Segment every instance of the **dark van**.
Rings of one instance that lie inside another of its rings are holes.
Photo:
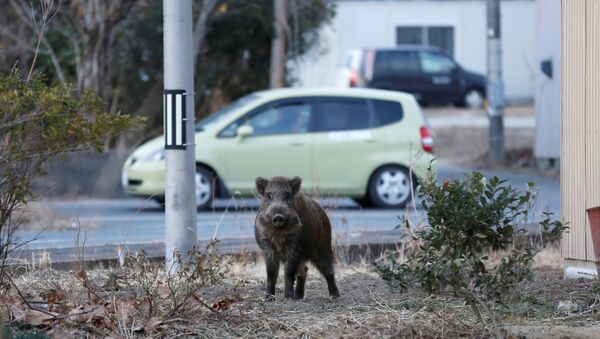
[[[436,48],[419,46],[400,46],[396,48],[378,49],[365,49],[351,52],[354,59],[352,63],[360,68],[349,73],[354,76],[349,79],[348,86],[354,86],[401,91],[413,94],[421,104],[446,104],[450,103],[468,107],[481,107],[485,99],[486,80],[484,76],[464,69],[449,56]]]

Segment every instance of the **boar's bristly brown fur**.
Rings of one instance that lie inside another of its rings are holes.
[[[255,221],[255,238],[265,257],[267,276],[267,298],[273,298],[275,294],[275,289],[280,263],[284,262],[285,298],[303,299],[307,272],[307,262],[311,262],[326,279],[330,296],[334,298],[340,297],[334,275],[334,256],[331,245],[331,226],[328,216],[320,205],[314,200],[300,193],[301,178],[274,177],[270,179],[259,177],[256,181],[256,188],[261,200],[261,205]]]

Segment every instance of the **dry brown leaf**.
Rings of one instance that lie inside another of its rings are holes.
[[[90,303],[93,304],[101,304],[105,302],[95,294],[93,293],[91,293],[90,298]]]
[[[47,312],[51,314],[47,314],[36,310],[29,309],[24,312],[23,320],[28,324],[34,326],[40,326],[45,324],[49,324],[58,314],[50,312]]]
[[[8,310],[15,321],[16,320],[21,320],[23,319],[25,315],[25,311],[20,307],[16,305],[12,304],[8,305],[7,306]]]
[[[165,299],[169,298],[171,295],[171,291],[169,287],[163,284],[158,284],[156,288],[156,290],[157,294],[160,298]]]
[[[144,330],[146,333],[147,334],[153,334],[162,323],[161,319],[159,317],[155,316],[148,319],[148,320],[144,326]]]
[[[76,322],[84,322],[88,319],[87,318],[85,314],[80,314],[83,312],[84,306],[80,305],[75,307],[74,307],[68,312],[69,318]]]
[[[235,295],[223,299],[214,303],[211,308],[217,311],[226,311],[232,308],[232,305],[236,302],[240,300],[240,299],[239,295]]]
[[[126,316],[130,313],[135,309],[135,304],[134,300],[130,299],[122,300],[123,299],[118,299],[115,304],[114,309],[114,313],[121,317]]]
[[[67,303],[63,303],[59,305],[58,304],[58,309],[54,310],[61,314],[70,314],[71,312],[76,306],[75,304],[68,302]]]
[[[51,288],[46,290],[44,290],[39,293],[40,297],[46,300],[48,305],[48,310],[50,311],[54,311],[54,304],[59,303],[65,300],[66,294],[65,296],[65,291],[58,285],[56,285],[55,288]]]
[[[83,280],[85,280],[87,277],[86,271],[84,270],[80,270],[82,271],[79,271],[73,274],[77,277]]]
[[[87,313],[88,322],[97,321],[102,321],[107,318],[108,318],[108,311],[105,306],[101,305],[86,305],[82,311]]]

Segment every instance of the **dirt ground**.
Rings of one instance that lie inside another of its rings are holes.
[[[465,127],[452,127],[448,128],[434,128],[435,144],[435,154],[439,163],[456,165],[473,169],[499,169],[526,174],[543,176],[558,179],[559,173],[557,169],[542,169],[536,166],[533,149],[535,142],[535,128],[505,128],[505,143],[506,159],[503,165],[492,165],[488,163],[489,149],[489,132],[487,128]],[[426,117],[451,116],[465,115],[486,117],[484,110],[477,110],[437,107],[423,109]],[[523,105],[525,106],[508,106],[504,112],[505,117],[530,117],[535,114],[533,106]]]
[[[245,337],[297,338],[408,338],[489,337],[490,333],[476,322],[470,310],[463,301],[450,295],[432,296],[413,290],[403,293],[389,288],[373,270],[373,266],[367,262],[338,266],[337,279],[342,296],[338,299],[330,299],[323,278],[310,267],[305,300],[286,300],[282,298],[282,279],[278,282],[275,301],[264,301],[265,274],[263,263],[259,261],[236,261],[224,280],[214,287],[202,289],[202,304],[168,317],[158,311],[161,303],[168,304],[168,296],[154,301],[155,316],[147,316],[143,295],[132,301],[123,282],[118,284],[121,288],[111,292],[105,289],[118,269],[98,269],[87,273],[88,287],[84,287],[79,273],[41,269],[26,272],[14,280],[22,295],[36,307],[48,310],[48,298],[58,290],[69,291],[68,295],[53,299],[55,312],[62,305],[79,304],[78,310],[94,310],[90,306],[101,305],[102,312],[60,316],[56,320],[37,319],[20,300],[14,291],[2,296],[4,302],[0,304],[1,314],[13,334],[36,331],[55,338],[101,337],[110,338],[154,337],[167,338],[196,336],[209,338]],[[503,313],[502,323],[509,337],[518,338],[597,338],[600,330],[600,284],[593,280],[564,280],[558,265],[558,249],[544,252],[534,266],[535,272],[533,279],[520,285],[518,293],[518,301]],[[122,310],[123,304],[137,305],[126,312]],[[89,286],[94,286],[91,296]]]
[[[446,163],[477,169],[486,168],[492,168],[488,164],[487,159],[489,148],[489,134],[487,129],[481,128],[444,128],[435,130],[436,152],[439,162]],[[533,148],[535,135],[535,131],[531,129],[507,129],[505,132],[505,146],[507,154],[507,160],[503,168],[514,170],[533,170]]]

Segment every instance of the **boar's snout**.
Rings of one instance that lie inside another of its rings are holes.
[[[271,223],[274,225],[272,226],[279,227],[286,223],[284,222],[286,221],[284,216],[280,214],[275,214],[271,219]]]
[[[287,226],[291,226],[295,225],[299,221],[297,215],[294,210],[285,204],[281,203],[273,203],[263,212],[264,218],[263,220],[267,222],[267,224],[274,228],[282,228]]]

